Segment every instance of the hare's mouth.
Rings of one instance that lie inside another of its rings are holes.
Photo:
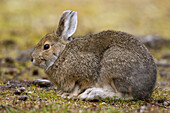
[[[46,69],[47,65],[46,66],[45,61],[42,61],[39,65],[40,68]]]
[[[32,59],[32,64],[36,66],[39,66],[39,63],[35,60],[37,59]]]
[[[32,64],[41,68],[45,69],[47,67],[45,62],[47,61],[45,59],[41,59],[40,63],[38,59],[38,62],[36,59],[32,59]]]

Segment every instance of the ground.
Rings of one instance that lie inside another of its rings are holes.
[[[22,0],[1,0],[0,3],[0,66],[0,112],[54,112],[98,112],[102,113],[109,112],[151,112],[166,113],[170,112],[169,108],[170,102],[170,35],[170,17],[169,13],[170,1],[166,0],[162,2],[159,0],[142,0],[144,1],[129,0],[125,1],[121,0],[86,0],[82,1],[74,0],[65,0],[61,1],[53,0],[49,1],[43,0],[40,1],[30,0],[26,2]],[[78,12],[78,25],[76,33],[74,36],[83,36],[89,33],[96,33],[107,29],[124,31],[134,35],[138,38],[147,36],[150,37],[158,37],[161,39],[145,43],[152,54],[157,64],[158,74],[158,79],[153,94],[149,100],[122,100],[124,99],[115,100],[110,98],[92,102],[80,100],[75,100],[65,99],[58,96],[57,95],[58,90],[51,83],[46,86],[35,84],[33,81],[37,79],[48,79],[44,73],[43,70],[33,66],[29,59],[29,54],[32,49],[45,34],[52,32],[57,29],[58,21],[62,12],[68,9],[74,10]]]

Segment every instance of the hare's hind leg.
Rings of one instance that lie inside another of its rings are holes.
[[[68,98],[69,94],[69,93],[64,92],[61,96],[61,97],[66,98]]]
[[[57,96],[61,97],[66,98],[68,97],[69,93],[65,92],[61,90],[60,89],[57,93]]]
[[[61,96],[64,92],[61,90],[60,89],[57,93],[57,96]]]
[[[64,98],[73,99],[77,99],[77,97],[81,92],[82,90],[78,84],[75,84],[75,85],[72,91],[68,93],[69,92],[62,92],[61,90],[61,95],[58,95]]]
[[[84,100],[99,100],[101,98],[112,98],[116,97],[117,98],[121,98],[122,96],[122,94],[120,93],[116,93],[107,89],[101,88],[89,88],[85,90],[86,91],[82,93],[77,97]]]

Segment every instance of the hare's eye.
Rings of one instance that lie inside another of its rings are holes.
[[[44,50],[46,50],[50,48],[50,45],[49,44],[45,44],[44,46]]]

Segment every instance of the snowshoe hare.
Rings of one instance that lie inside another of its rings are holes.
[[[101,32],[96,34],[92,34],[82,37],[73,39],[72,36],[76,30],[77,24],[77,13],[74,11],[67,10],[63,12],[60,20],[57,31],[46,35],[37,45],[33,51],[31,61],[32,59],[33,64],[42,68],[43,68],[51,81],[56,84],[57,88],[61,90],[61,96],[68,98],[74,98],[74,97],[87,100],[99,99],[100,98],[115,97],[129,99],[129,98],[146,99],[151,96],[154,87],[156,82],[157,76],[157,72],[155,63],[150,53],[144,45],[140,42],[132,35],[123,32],[110,30]]]

